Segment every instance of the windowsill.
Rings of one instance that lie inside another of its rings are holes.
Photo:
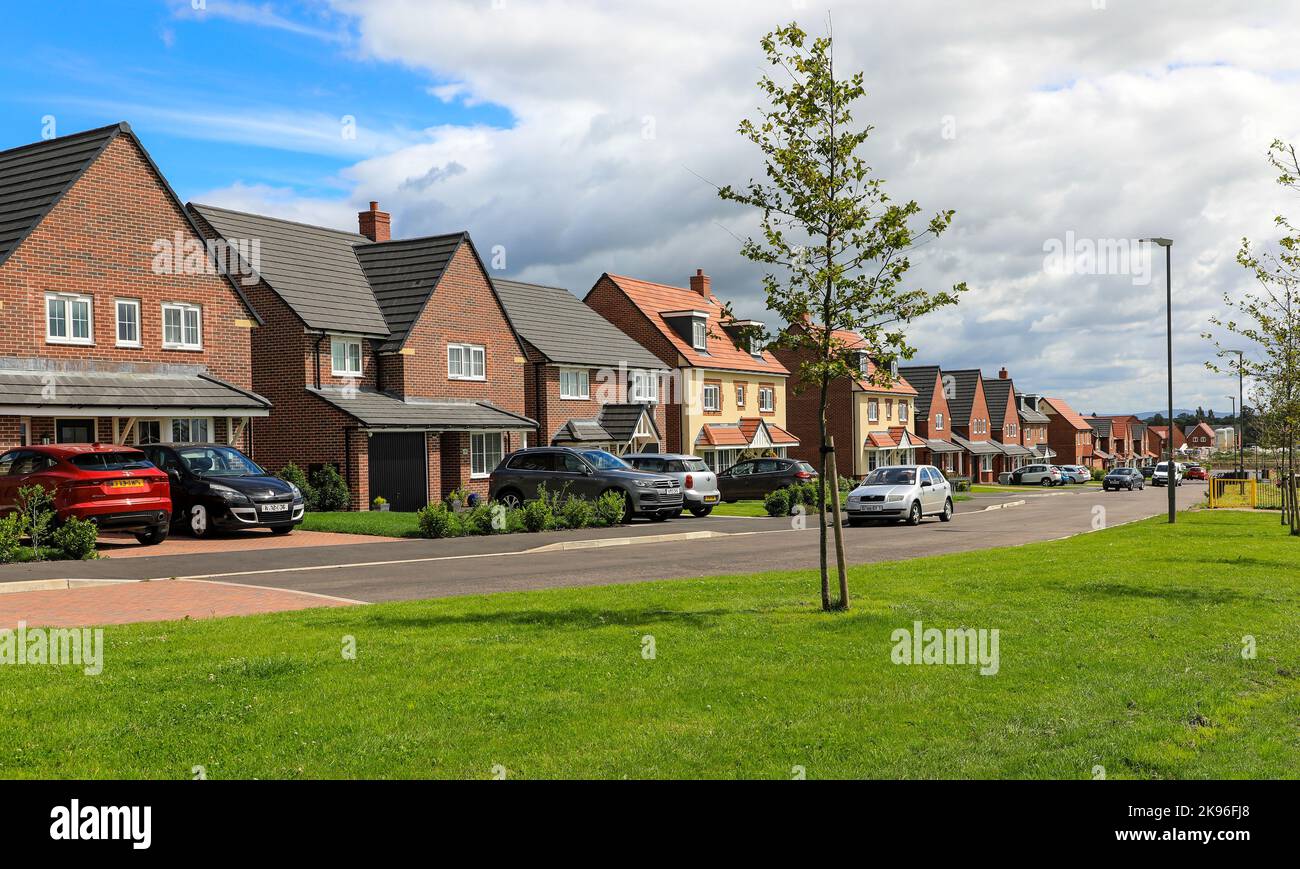
[[[171,345],[164,343],[162,346],[162,350],[182,352],[203,352],[203,346],[179,345]]]
[[[486,376],[478,377],[452,376],[450,374],[447,379],[451,381],[486,382],[487,380]]]
[[[491,474],[487,473],[478,474],[472,473],[469,479],[474,480],[489,479]]]
[[[116,342],[115,347],[123,349],[142,349],[142,344],[139,342]]]
[[[331,376],[344,379],[359,379],[363,377],[363,373],[359,371],[354,372],[331,370]]]
[[[52,337],[47,336],[46,343],[53,345],[76,346],[95,346],[95,341],[92,339],[71,339]]]
[[[589,401],[591,396],[571,396],[561,395],[559,399],[566,401]]]

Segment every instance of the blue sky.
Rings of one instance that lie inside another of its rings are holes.
[[[443,124],[510,126],[511,113],[489,103],[468,108],[461,100],[443,101],[428,92],[440,82],[426,72],[361,57],[355,50],[354,22],[315,3],[244,4],[207,0],[206,10],[192,10],[190,2],[73,0],[58,3],[16,4],[6,11],[6,52],[0,60],[0,150],[40,139],[43,117],[53,115],[59,136],[128,119],[182,198],[237,182],[287,188],[306,197],[334,197],[350,189],[337,174],[357,161],[421,139],[424,129]],[[344,138],[342,117],[356,118],[356,139]]]

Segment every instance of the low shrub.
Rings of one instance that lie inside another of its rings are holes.
[[[417,514],[418,522],[421,533],[424,537],[438,539],[459,537],[462,533],[462,524],[459,516],[450,510],[444,502],[430,504],[421,509]]]
[[[57,528],[50,537],[53,547],[60,551],[62,558],[73,560],[92,560],[98,557],[96,546],[99,528],[92,522],[75,517],[71,517]]]
[[[19,487],[16,495],[15,506],[20,518],[22,532],[30,541],[31,556],[38,561],[41,557],[41,549],[49,544],[48,531],[56,515],[52,498],[47,490],[41,485]]]
[[[594,524],[596,519],[595,503],[585,498],[570,495],[565,500],[557,515],[558,524],[565,528],[576,529],[586,528]]]
[[[971,479],[967,477],[951,476],[945,474],[946,478],[951,485],[954,492],[966,492],[970,491],[971,485]]]
[[[539,492],[540,498],[526,502],[519,510],[525,530],[534,533],[546,530],[554,526],[555,518],[549,499],[545,497],[544,492]]]
[[[314,490],[308,480],[305,472],[295,464],[291,462],[280,470],[276,476],[281,479],[294,484],[303,494],[304,500],[308,508],[313,510],[316,497]]]
[[[495,533],[494,522],[494,516],[492,506],[485,504],[481,504],[459,515],[463,534],[472,535],[489,535]]]
[[[1097,468],[1091,469],[1091,479],[1094,481],[1099,481],[1103,479],[1106,473],[1105,469]]]
[[[623,519],[625,508],[625,495],[618,491],[609,491],[602,494],[596,501],[593,509],[594,515],[593,524],[599,527],[610,527],[620,524]]]
[[[311,487],[313,491],[313,498],[308,501],[308,509],[318,512],[344,511],[350,508],[350,492],[345,482],[335,467],[327,464],[314,474],[311,481]]]
[[[789,515],[792,507],[792,495],[796,487],[785,487],[771,492],[764,498],[764,506],[769,516],[778,517]]]
[[[21,543],[24,534],[21,514],[15,512],[0,519],[0,564],[11,563],[19,559],[23,550]]]

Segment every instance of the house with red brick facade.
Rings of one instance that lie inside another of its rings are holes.
[[[832,330],[831,339],[835,352],[844,356],[855,374],[828,384],[826,417],[828,437],[833,437],[838,475],[859,480],[878,467],[916,462],[916,452],[926,446],[915,430],[917,390],[894,370],[888,378],[879,377],[876,363],[868,356],[862,336],[846,330]],[[776,347],[771,351],[791,373],[787,397],[787,422],[789,430],[801,442],[788,453],[820,468],[818,412],[820,401],[820,382],[802,382],[801,366],[813,357],[810,351]],[[812,331],[815,336],[826,336],[820,327],[805,322],[788,325],[789,330]]]
[[[913,415],[915,433],[922,442],[916,453],[916,461],[940,467],[947,475],[954,476],[964,473],[964,450],[952,441],[951,412],[940,368],[936,366],[904,366],[899,368],[899,375],[917,390]]]
[[[211,238],[258,240],[260,256],[249,294],[266,321],[253,340],[253,383],[276,404],[276,413],[254,424],[254,455],[263,465],[278,470],[292,461],[305,469],[335,465],[350,487],[353,508],[363,508],[382,495],[394,510],[410,511],[461,488],[485,497],[490,473],[505,454],[524,445],[538,425],[526,415],[524,343],[513,328],[468,233],[395,240],[390,237],[390,216],[373,204],[358,215],[359,232],[354,233],[191,203],[190,212]]]
[[[271,402],[254,391],[251,344],[261,322],[240,277],[225,273],[201,233],[128,123],[121,123],[0,152],[0,408],[0,449],[41,443],[215,441],[250,449],[250,420],[266,419]]]
[[[1157,455],[1148,426],[1134,415],[1116,415],[1103,417],[1093,416],[1084,418],[1094,432],[1093,467],[1103,468],[1122,467],[1139,467],[1153,463]]]
[[[602,449],[618,454],[659,451],[666,427],[664,407],[659,400],[658,387],[667,372],[662,362],[566,289],[497,278],[493,283],[511,322],[523,340],[526,351],[525,388],[525,413],[539,424],[539,443]]]
[[[1057,455],[1050,447],[1048,440],[1048,433],[1050,418],[1040,410],[1042,399],[1040,395],[1015,393],[1021,428],[1021,444],[1031,452],[1031,460],[1036,462],[1049,461]]]
[[[772,354],[748,338],[757,323],[728,318],[722,303],[712,292],[710,278],[698,269],[685,289],[606,273],[600,277],[583,301],[658,358],[669,374],[657,390],[665,411],[665,450],[698,455],[714,470],[724,470],[746,455],[771,453],[783,456],[800,441],[786,429],[788,371]]]
[[[1007,369],[1002,367],[995,378],[987,378],[983,380],[991,433],[990,441],[1001,451],[994,461],[994,480],[1004,473],[1009,473],[1033,460],[1034,455],[1031,449],[1022,445],[1023,429],[1013,382]]]
[[[952,442],[963,449],[965,471],[973,482],[994,482],[997,459],[1005,453],[993,440],[991,420],[982,373],[977,369],[962,370],[943,370],[940,375],[952,416]]]
[[[1148,425],[1148,430],[1151,451],[1161,458],[1165,458],[1168,446],[1165,442],[1168,437],[1169,426]],[[1186,452],[1186,438],[1181,427],[1173,426],[1174,440],[1173,448],[1175,452]]]
[[[1202,459],[1208,458],[1216,446],[1216,436],[1212,427],[1203,421],[1193,425],[1184,427],[1183,432],[1187,452],[1194,452]]]
[[[1090,467],[1094,466],[1093,451],[1093,431],[1086,421],[1063,400],[1058,398],[1043,397],[1039,408],[1048,418],[1048,444],[1056,454],[1056,464],[1072,464]]]

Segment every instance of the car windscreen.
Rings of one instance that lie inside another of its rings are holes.
[[[581,452],[584,458],[599,470],[629,470],[633,467],[622,459],[607,452],[599,450],[589,450]]]
[[[881,468],[869,473],[862,484],[867,486],[878,485],[913,485],[916,480],[916,470],[912,468]]]
[[[76,468],[89,471],[117,471],[150,469],[154,467],[142,452],[124,452],[82,453],[71,457],[67,460]]]
[[[693,472],[697,473],[710,471],[707,464],[703,459],[688,459],[686,460],[671,460],[667,463],[669,472]]]
[[[223,447],[190,447],[177,450],[186,468],[196,475],[210,477],[234,477],[267,476],[266,472],[254,462],[235,449]]]

